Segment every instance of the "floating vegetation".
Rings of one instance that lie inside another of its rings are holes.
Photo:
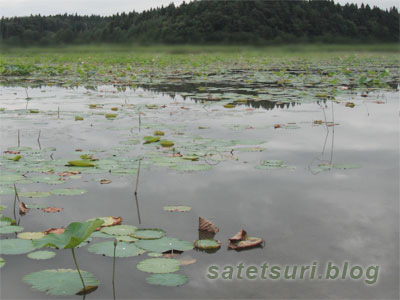
[[[116,257],[128,257],[137,256],[142,254],[146,252],[146,251],[137,247],[134,243],[120,242],[118,242],[116,247],[115,254]],[[114,242],[112,241],[107,241],[103,242],[97,243],[91,245],[88,247],[88,251],[95,254],[101,254],[101,255],[113,257],[114,255]]]
[[[146,259],[138,263],[137,268],[143,272],[154,273],[162,274],[166,273],[170,273],[178,271],[180,267],[180,264],[178,260],[169,258],[149,258],[151,259]]]
[[[56,253],[53,251],[49,251],[46,250],[42,251],[38,251],[27,254],[27,257],[32,259],[39,260],[43,260],[52,258],[56,256]]]
[[[118,225],[114,226],[101,228],[101,232],[111,235],[119,236],[123,236],[130,235],[135,233],[137,229],[137,227],[129,225]]]
[[[161,237],[163,238],[152,240],[140,240],[136,242],[136,245],[141,248],[150,252],[162,253],[165,252],[174,250],[181,251],[186,251],[191,250],[193,249],[193,245],[192,243],[187,241],[183,241],[178,239],[166,237]]]
[[[216,240],[208,239],[204,239],[202,240],[196,240],[194,243],[194,247],[203,250],[210,250],[219,249],[221,246],[221,242]]]
[[[132,236],[138,239],[145,240],[149,240],[158,239],[164,236],[165,236],[165,231],[161,229],[137,229],[133,234],[132,232]]]

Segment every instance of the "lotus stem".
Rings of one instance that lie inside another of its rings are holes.
[[[114,242],[114,246],[113,259],[113,269],[112,278],[113,294],[113,298],[116,299],[115,292],[115,267],[116,255],[116,251],[117,241],[115,238]]]
[[[79,268],[77,262],[75,255],[74,248],[71,248],[72,252],[73,259],[77,270],[81,280],[83,286],[83,290],[84,294],[86,293],[86,289],[84,281]]]
[[[20,131],[18,128],[18,147],[20,147]]]
[[[40,141],[41,130],[39,130],[37,141],[39,146],[40,151],[41,150],[41,146]]]
[[[138,168],[137,178],[136,180],[135,195],[137,195],[138,185],[139,181],[140,169],[141,163],[141,159],[139,159]]]

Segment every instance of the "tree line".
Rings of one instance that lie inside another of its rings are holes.
[[[265,1],[204,1],[200,0],[182,4],[178,6],[171,4],[165,7],[152,9],[138,13],[134,11],[105,17],[94,15],[89,16],[71,15],[66,14],[50,16],[33,15],[25,17],[0,18],[0,43],[15,45],[41,45],[103,43],[125,43],[152,44],[156,43],[179,44],[185,43],[196,44],[218,44],[222,43],[233,44],[263,44],[293,41],[298,42],[355,42],[399,42],[399,13],[397,9],[384,10],[366,5],[359,6],[352,4],[340,5],[331,0]]]

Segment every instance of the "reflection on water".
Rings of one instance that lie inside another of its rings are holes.
[[[198,216],[209,218],[221,230],[214,237],[222,242],[222,248],[213,254],[197,251],[188,252],[198,262],[181,268],[181,273],[189,277],[189,283],[179,288],[152,286],[145,282],[147,275],[136,269],[136,264],[147,256],[116,259],[115,276],[116,298],[121,299],[187,299],[208,298],[212,299],[253,298],[288,299],[292,298],[313,299],[330,298],[389,299],[398,297],[399,267],[399,147],[398,92],[384,93],[384,103],[376,103],[378,95],[371,94],[363,100],[358,96],[337,99],[356,103],[354,109],[329,101],[305,103],[299,105],[269,106],[268,101],[257,102],[260,106],[251,111],[240,105],[231,111],[214,102],[206,111],[194,101],[177,96],[171,97],[140,89],[118,93],[111,87],[101,87],[96,91],[88,91],[82,88],[68,90],[48,87],[40,89],[29,89],[29,109],[40,109],[41,118],[25,114],[26,96],[24,88],[1,88],[0,93],[0,107],[7,109],[1,116],[1,151],[18,144],[36,149],[55,147],[54,159],[76,155],[75,149],[103,149],[109,152],[122,140],[153,132],[155,123],[175,125],[169,132],[182,132],[184,136],[234,140],[264,139],[268,141],[263,152],[233,152],[233,159],[214,164],[211,171],[183,173],[155,166],[141,168],[140,175],[111,176],[112,184],[100,185],[96,174],[85,174],[81,180],[69,180],[63,187],[83,188],[89,191],[82,196],[67,198],[56,196],[26,201],[63,207],[61,214],[44,214],[39,210],[32,210],[24,216],[16,216],[26,231],[41,231],[48,228],[64,226],[72,221],[81,221],[98,216],[122,216],[124,224],[139,225],[143,228],[162,228],[172,237],[192,241],[198,238]],[[206,276],[208,267],[243,264],[258,266],[267,261],[270,265],[310,265],[315,260],[322,268],[329,260],[340,266],[345,261],[362,266],[379,265],[379,281],[374,285],[366,285],[363,281],[343,280],[332,281],[318,280],[292,281],[276,280],[211,281]],[[1,270],[1,295],[3,299],[49,299],[55,298],[33,290],[20,279],[26,274],[44,269],[59,268],[74,268],[70,254],[56,249],[57,257],[44,261],[31,260],[24,255],[5,255],[6,264]],[[97,291],[87,295],[86,299],[109,299],[113,297],[112,273],[114,258],[91,254],[84,247],[77,250],[81,269],[94,273],[101,283]],[[143,114],[128,113],[112,121],[100,120],[88,110],[88,103],[102,103],[108,110],[113,106],[155,104],[164,108],[152,111],[143,109]],[[239,252],[227,250],[227,239],[242,229],[265,240],[265,247]],[[321,163],[360,164],[360,169],[332,169],[314,174],[308,170]],[[277,159],[296,169],[260,170],[254,168],[260,161]],[[187,205],[192,207],[192,212],[172,213],[161,210],[166,205]],[[13,215],[14,196],[1,196],[2,204],[7,205],[4,215]],[[17,186],[23,191],[50,189],[47,184]],[[297,127],[274,128],[274,124],[296,123]],[[74,116],[79,113],[85,116],[84,122],[74,122]],[[138,156],[144,153],[130,152],[126,155]],[[141,133],[137,130],[141,115]],[[326,123],[314,125],[317,119]],[[326,126],[331,122],[338,125]]]

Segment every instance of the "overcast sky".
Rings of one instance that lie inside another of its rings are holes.
[[[66,13],[73,14],[77,13],[81,15],[87,14],[110,15],[120,12],[129,12],[134,10],[138,12],[154,7],[165,6],[172,2],[176,5],[182,4],[183,0],[0,0],[0,16],[10,17],[13,16],[25,16],[33,14],[49,15]],[[350,2],[359,4],[363,3],[367,3],[371,6],[377,6],[384,9],[394,6],[399,7],[399,0],[336,0],[336,2],[343,4]]]

